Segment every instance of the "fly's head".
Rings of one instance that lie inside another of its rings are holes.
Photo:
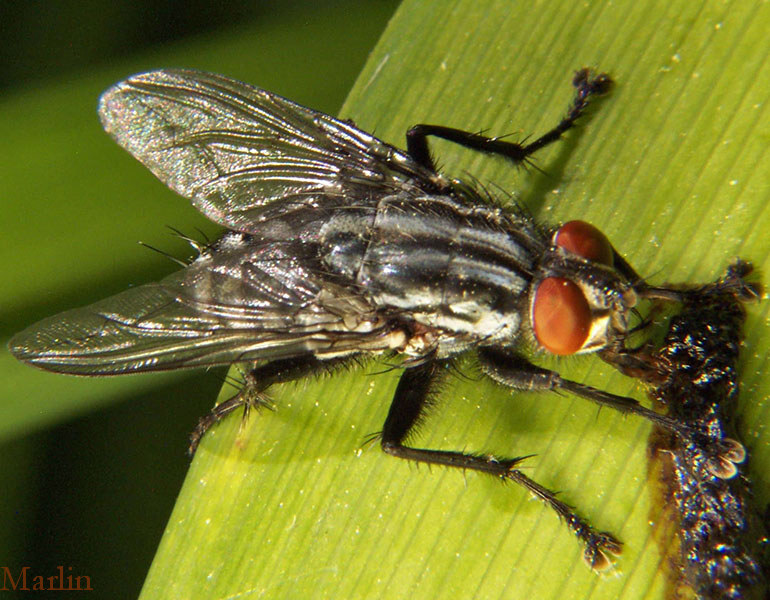
[[[564,355],[597,351],[606,348],[626,335],[628,329],[627,316],[638,300],[632,285],[614,268],[615,254],[609,241],[598,229],[582,221],[571,221],[558,229],[554,234],[551,245],[545,253],[536,273],[530,293],[529,308],[533,333],[539,345],[553,354]]]

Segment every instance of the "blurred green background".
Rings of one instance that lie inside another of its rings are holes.
[[[397,0],[273,1],[242,2],[68,1],[44,3],[3,3],[0,13],[3,43],[0,47],[0,199],[4,210],[0,248],[5,268],[0,289],[0,398],[0,470],[6,488],[0,498],[0,565],[14,569],[29,565],[35,573],[52,574],[59,564],[91,577],[98,598],[131,598],[138,594],[189,463],[185,453],[188,432],[213,403],[224,373],[153,375],[97,380],[72,379],[39,372],[15,362],[4,347],[12,334],[44,316],[96,300],[136,284],[156,279],[176,268],[169,260],[136,244],[139,240],[184,258],[192,251],[167,233],[166,224],[197,236],[197,227],[212,235],[217,229],[160,184],[102,133],[95,111],[98,93],[131,73],[166,66],[194,67],[225,73],[335,115],[397,4]]]

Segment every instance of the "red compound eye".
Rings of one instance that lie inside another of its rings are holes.
[[[553,241],[554,245],[565,249],[586,259],[611,266],[613,262],[613,252],[612,247],[605,235],[593,225],[579,220],[573,220],[560,227],[556,233]]]
[[[547,277],[538,285],[532,307],[532,322],[536,338],[542,346],[553,354],[562,355],[573,354],[581,350],[589,334],[592,321],[591,311],[586,299],[578,285],[567,279],[555,277]]]

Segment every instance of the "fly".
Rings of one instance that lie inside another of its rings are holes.
[[[622,546],[611,534],[597,531],[552,493],[517,469],[523,459],[412,447],[405,442],[451,363],[463,352],[474,351],[482,370],[497,382],[517,390],[564,390],[606,406],[641,416],[687,439],[692,433],[687,425],[641,406],[638,402],[562,378],[557,372],[535,366],[516,349],[528,338],[544,351],[559,355],[595,352],[616,356],[628,331],[627,320],[640,296],[666,296],[666,291],[648,287],[596,228],[577,220],[556,229],[540,228],[522,208],[502,209],[471,187],[437,172],[426,141],[431,135],[520,164],[571,129],[594,97],[609,90],[611,77],[581,69],[574,76],[575,95],[566,115],[554,128],[532,142],[521,144],[436,125],[417,125],[408,131],[405,152],[345,122],[301,106],[274,94],[218,75],[188,70],[162,70],[133,76],[103,93],[98,111],[105,131],[157,176],[227,232],[182,270],[158,282],[140,286],[94,304],[45,319],[14,336],[9,345],[16,358],[49,371],[92,376],[251,363],[242,392],[215,407],[193,433],[192,450],[210,426],[237,408],[255,406],[269,385],[339,368],[363,356],[386,353],[403,355],[405,367],[379,438],[385,453],[409,460],[477,471],[520,484],[555,510],[584,545],[584,559],[594,569],[606,568]]]

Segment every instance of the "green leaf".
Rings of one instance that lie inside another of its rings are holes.
[[[364,446],[365,435],[380,430],[398,373],[374,374],[388,366],[373,362],[362,369],[315,383],[301,382],[271,390],[278,410],[253,416],[244,427],[233,417],[212,430],[196,455],[143,590],[143,598],[585,598],[660,598],[663,592],[659,553],[652,539],[645,450],[649,426],[569,396],[511,393],[476,377],[472,364],[463,369],[470,379],[453,379],[418,437],[421,446],[486,451],[507,455],[538,454],[528,461],[527,475],[554,489],[599,527],[612,532],[626,544],[612,572],[598,577],[582,564],[580,547],[554,515],[522,491],[476,474],[421,468],[382,455],[376,446]],[[478,179],[503,198],[510,191],[541,220],[587,219],[602,228],[638,271],[657,281],[704,281],[714,279],[736,254],[751,260],[766,274],[770,265],[767,170],[770,6],[751,3],[624,2],[606,3],[409,2],[403,4],[368,62],[340,115],[400,146],[409,124],[431,122],[521,137],[546,130],[560,118],[571,95],[571,71],[591,64],[611,73],[619,84],[567,138],[537,156],[544,173],[514,169],[502,162],[439,143],[434,146],[446,173]],[[767,302],[749,309],[740,414],[744,439],[752,452],[751,471],[760,505],[767,501],[770,445],[765,425],[769,420]],[[580,381],[644,400],[643,390],[593,357],[557,361],[543,357],[541,363]]]
[[[527,474],[556,489],[597,526],[615,533],[626,547],[612,572],[599,577],[582,564],[579,546],[555,516],[520,490],[477,475],[416,467],[387,457],[363,442],[366,434],[380,430],[397,374],[371,375],[384,367],[373,363],[363,371],[274,390],[277,412],[257,415],[242,428],[234,417],[211,432],[196,457],[145,586],[144,597],[368,598],[657,598],[663,593],[659,553],[652,540],[645,451],[649,425],[568,396],[512,394],[477,378],[453,380],[418,437],[421,445],[433,448],[480,450],[509,455],[538,454],[528,461]],[[575,132],[537,157],[543,172],[519,170],[439,142],[436,152],[446,172],[476,178],[502,197],[510,190],[542,220],[587,219],[602,228],[638,270],[656,281],[707,281],[719,275],[732,257],[742,255],[767,272],[770,244],[766,235],[768,175],[767,168],[769,64],[767,58],[770,9],[765,6],[676,3],[479,3],[466,1],[439,4],[413,1],[403,4],[360,76],[340,115],[398,145],[409,124],[429,122],[520,137],[542,131],[558,121],[570,97],[570,73],[582,65],[596,65],[616,77],[616,89]],[[760,503],[767,500],[768,410],[766,304],[750,308],[743,368],[742,431],[753,452],[752,469]],[[615,392],[645,398],[638,385],[591,357],[557,363],[566,375]]]

